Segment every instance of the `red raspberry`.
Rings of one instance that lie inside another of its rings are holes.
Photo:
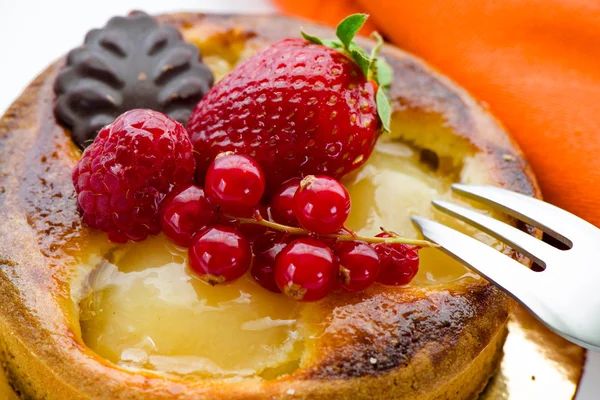
[[[340,51],[301,39],[285,39],[256,54],[235,69],[212,88],[193,111],[187,126],[193,143],[198,166],[197,175],[199,179],[204,175],[215,156],[222,152],[231,151],[253,157],[263,169],[269,188],[274,189],[290,178],[312,174],[322,174],[339,178],[362,165],[370,156],[380,130],[375,98],[377,85],[366,78],[358,65]]]
[[[186,131],[182,125],[159,112],[143,109],[137,109],[122,114],[111,124],[101,130],[93,144],[87,148],[73,170],[72,179],[77,195],[77,202],[82,212],[83,220],[88,226],[105,231],[112,242],[124,243],[129,239],[135,241],[144,240],[149,234],[154,235],[160,233],[160,225],[158,216],[159,204],[168,193],[174,188],[192,183],[195,164],[190,141]]]

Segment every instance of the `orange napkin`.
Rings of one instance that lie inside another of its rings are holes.
[[[285,11],[334,25],[347,15],[356,11],[369,13],[378,30],[400,47],[418,55],[466,88],[477,98],[489,104],[492,112],[504,123],[523,149],[540,182],[545,199],[600,226],[600,2],[587,0],[482,0],[476,1],[454,0],[301,0],[274,0]]]

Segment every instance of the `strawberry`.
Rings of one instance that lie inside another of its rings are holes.
[[[284,39],[258,53],[236,68],[218,83],[212,89],[197,105],[190,118],[187,128],[192,140],[197,164],[197,176],[200,181],[215,156],[222,152],[231,151],[252,156],[263,169],[268,187],[273,189],[290,178],[312,174],[320,174],[339,178],[359,167],[368,159],[382,129],[389,130],[390,105],[382,89],[389,84],[389,67],[376,56],[381,44],[381,38],[378,34],[379,43],[369,56],[352,39],[368,17],[363,14],[354,14],[341,22],[337,29],[338,40],[322,40],[304,33],[302,38]]]

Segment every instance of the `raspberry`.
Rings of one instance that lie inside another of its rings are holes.
[[[186,131],[182,125],[159,112],[143,109],[135,109],[122,114],[111,124],[102,129],[93,143],[84,152],[73,171],[72,178],[77,195],[77,200],[84,222],[90,227],[107,232],[110,240],[114,242],[123,243],[128,240],[139,241],[143,240],[149,235],[156,235],[161,231],[158,215],[160,201],[174,188],[192,183],[195,166],[191,143]]]

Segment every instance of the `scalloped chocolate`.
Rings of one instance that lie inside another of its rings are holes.
[[[54,87],[56,98],[54,110],[58,121],[71,130],[73,140],[82,148],[90,144],[102,127],[110,123],[120,114],[133,108],[147,108],[160,111],[185,125],[193,109],[214,83],[213,75],[206,65],[202,63],[200,53],[197,47],[183,40],[178,30],[172,26],[159,24],[147,13],[136,11],[125,17],[113,17],[102,29],[94,29],[87,34],[83,45],[70,51],[65,65],[57,77]]]

